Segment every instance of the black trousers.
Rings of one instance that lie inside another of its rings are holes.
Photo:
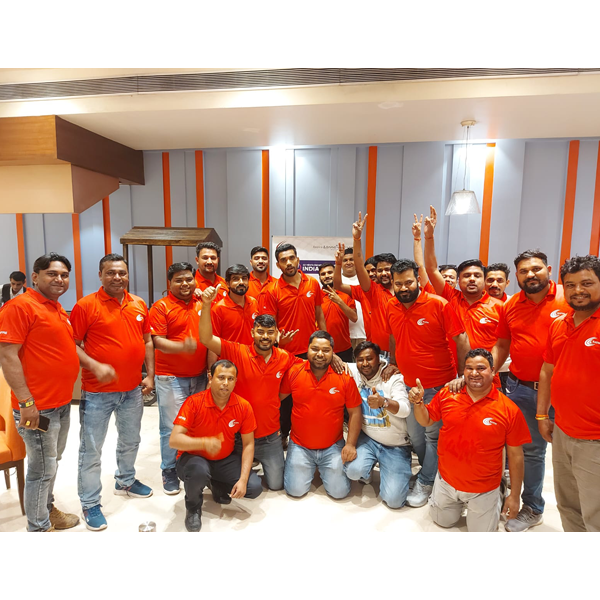
[[[191,510],[201,509],[203,502],[203,490],[213,481],[219,484],[219,490],[229,493],[235,483],[239,480],[241,472],[241,456],[234,453],[220,460],[209,460],[197,455],[187,453],[183,453],[177,461],[176,467],[177,475],[184,484],[186,509]],[[245,498],[257,498],[262,491],[261,481],[255,472],[251,471],[247,486],[247,492]]]
[[[281,439],[284,440],[289,436],[291,429],[291,417],[293,402],[292,394],[283,399],[280,405],[280,421]],[[296,356],[299,358],[307,360],[307,353],[303,353]]]

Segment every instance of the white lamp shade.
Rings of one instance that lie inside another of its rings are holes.
[[[446,216],[455,215],[472,214],[476,214],[480,213],[480,208],[474,192],[466,190],[461,190],[453,193],[445,213]]]

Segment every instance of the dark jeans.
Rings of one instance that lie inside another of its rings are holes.
[[[210,486],[211,480],[219,484],[219,491],[228,494],[240,477],[241,471],[241,457],[234,452],[221,460],[208,460],[198,455],[183,453],[177,461],[176,467],[177,475],[184,483],[186,509],[191,510],[197,510],[201,508],[203,503],[203,491],[205,487]],[[252,470],[247,483],[247,490],[245,498],[257,498],[263,490],[259,477]]]
[[[280,411],[280,423],[281,439],[284,440],[289,437],[291,429],[291,417],[293,402],[292,394],[281,400]],[[297,357],[306,360],[307,358],[307,353],[298,354]]]
[[[255,439],[254,458],[262,464],[264,474],[267,487],[272,490],[279,490],[283,489],[284,483],[284,456],[280,431],[275,432],[275,433]],[[241,437],[238,432],[235,437],[235,453],[241,456],[243,448]]]

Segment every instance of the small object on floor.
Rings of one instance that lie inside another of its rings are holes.
[[[139,532],[156,532],[156,523],[153,521],[146,521],[139,525]]]
[[[509,532],[522,532],[526,531],[530,528],[539,525],[543,523],[543,513],[535,513],[528,505],[523,505],[516,518],[512,519],[509,519],[505,525],[505,530]]]
[[[137,498],[146,498],[152,496],[153,490],[148,486],[147,486],[136,479],[131,486],[120,486],[117,481],[115,484],[115,488],[114,493],[116,495],[132,497]]]
[[[186,509],[185,525],[187,532],[199,532],[201,529],[201,518],[202,510],[200,509],[190,510]]]
[[[221,484],[213,480],[211,483],[210,488],[212,492],[213,500],[217,503],[226,505],[231,503],[231,497],[228,495],[229,493],[226,488],[223,488]]]
[[[162,474],[163,490],[165,494],[170,495],[176,495],[180,493],[180,481],[175,468],[169,469],[163,469]]]
[[[53,504],[52,506],[49,517],[51,524],[55,530],[64,530],[72,528],[79,524],[80,520],[78,516],[74,514],[65,513],[56,508]]]
[[[505,469],[503,474],[503,478],[508,489],[511,489],[510,473],[508,469]]]
[[[422,507],[427,503],[428,499],[431,494],[433,486],[431,485],[422,485],[418,478],[410,494],[408,495],[406,503],[410,506],[414,508]]]
[[[83,518],[85,522],[87,529],[93,531],[98,531],[103,530],[107,528],[107,522],[101,510],[101,505],[97,505],[86,510],[83,510]]]

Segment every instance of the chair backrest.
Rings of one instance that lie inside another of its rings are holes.
[[[1,368],[0,369],[0,431],[3,430],[6,434],[6,442],[11,451],[13,461],[21,460],[26,454],[25,445],[16,428],[12,412],[11,397],[11,390],[5,378]]]

